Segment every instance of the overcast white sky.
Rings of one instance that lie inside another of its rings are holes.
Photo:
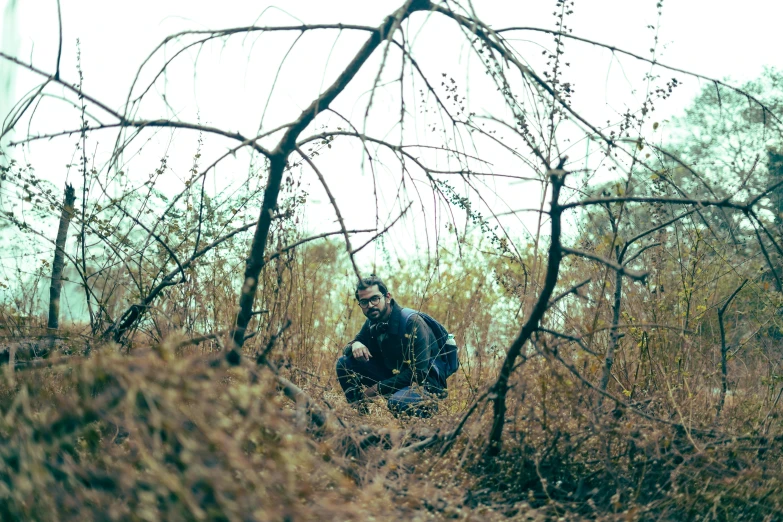
[[[61,0],[63,25],[62,77],[76,83],[76,42],[79,38],[86,92],[119,110],[141,62],[164,37],[179,30],[239,26],[337,22],[375,26],[402,3],[382,1],[311,1],[287,0],[283,2],[180,0],[144,0],[125,2],[101,0]],[[658,26],[658,61],[714,78],[730,77],[736,85],[760,75],[763,66],[780,66],[779,22],[783,17],[783,3],[766,0],[664,0],[659,24],[655,0],[576,0],[572,15],[565,19],[573,34],[650,57],[654,31],[647,26]],[[167,99],[183,120],[203,122],[254,135],[278,61],[283,57],[293,37],[235,39],[223,47],[205,50],[200,57],[194,80],[195,53],[170,69],[166,91]],[[642,76],[650,66],[614,57],[610,51],[573,41],[565,45],[570,66],[565,78],[575,84],[574,107],[596,123],[612,119],[639,100]],[[269,107],[265,129],[291,120],[328,83],[367,37],[364,33],[342,35],[334,48],[335,33],[307,34],[289,56]],[[3,49],[46,71],[54,72],[57,54],[57,5],[55,0],[1,0],[3,17]],[[430,20],[416,42],[417,56],[424,67],[454,75],[473,106],[480,106],[485,86],[469,75],[466,46],[439,20]],[[363,228],[374,216],[373,206],[356,202],[372,193],[370,177],[357,176],[359,162],[348,163],[344,158],[358,159],[358,149],[341,150],[331,158],[323,158],[323,168],[352,228]],[[554,28],[555,2],[538,0],[475,0],[478,15],[494,28],[513,26]],[[72,160],[74,138],[38,144],[26,150],[22,158],[35,164],[38,173],[60,186],[65,179],[78,184],[78,176],[64,168]],[[78,112],[52,100],[40,105],[32,129],[37,132],[79,127]],[[684,109],[703,83],[676,73],[683,85],[657,112],[660,121]],[[317,186],[312,188],[311,226],[319,232],[335,229],[333,214]],[[177,137],[167,152],[182,157],[172,161],[172,170],[183,178],[195,149],[195,136]],[[520,32],[517,49],[537,68],[542,44],[551,48],[552,37]],[[16,99],[41,79],[17,70],[14,90],[4,89],[0,110],[7,110],[8,98]],[[372,72],[340,98],[340,109],[351,114],[366,92]],[[142,107],[141,117],[168,116],[158,91],[154,102]],[[107,157],[114,135],[94,136],[96,155]],[[533,190],[524,190],[513,199],[516,205],[534,205],[540,196]],[[210,139],[204,150],[213,155],[222,152],[228,143]],[[10,78],[7,63],[0,65],[0,87]],[[241,175],[241,169],[228,167],[218,174]],[[377,259],[377,253],[367,251],[366,263]],[[657,68],[664,79],[676,75]],[[11,4],[15,5],[15,18],[9,18]],[[500,159],[495,171],[504,170]],[[383,107],[383,91],[377,104]],[[154,164],[160,156],[150,154]],[[137,172],[147,167],[136,164]]]
[[[287,0],[283,2],[265,2],[228,0],[218,3],[205,0],[140,0],[133,2],[94,0],[62,0],[65,54],[63,64],[65,72],[73,73],[75,38],[81,38],[85,69],[95,91],[101,94],[109,90],[126,87],[142,58],[164,37],[174,31],[186,28],[212,28],[259,24],[293,23],[295,17],[305,22],[336,22],[376,25],[402,2],[376,1],[339,1]],[[749,79],[757,75],[763,65],[773,65],[780,61],[778,24],[783,14],[783,3],[766,0],[668,0],[663,2],[660,41],[667,47],[660,61],[713,77],[730,76],[738,80]],[[646,25],[656,23],[656,3],[648,0],[585,0],[576,2],[569,23],[575,34],[645,55],[651,43]],[[16,0],[18,15],[16,23],[20,44],[17,54],[50,71],[54,68],[56,55],[57,13],[55,0]],[[479,16],[495,28],[518,25],[553,28],[554,2],[538,0],[477,0],[475,4]],[[598,69],[595,74],[605,75],[606,71]],[[1,0],[7,5],[15,0]],[[275,6],[292,15],[287,16]]]

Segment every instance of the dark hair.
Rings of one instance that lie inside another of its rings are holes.
[[[372,286],[378,286],[379,291],[385,296],[388,292],[387,288],[383,281],[379,277],[373,274],[369,277],[363,278],[359,280],[355,292],[355,296],[357,300],[359,299],[358,295],[358,291],[367,289]]]

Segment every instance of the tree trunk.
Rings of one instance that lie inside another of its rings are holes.
[[[618,331],[622,299],[623,281],[623,274],[619,269],[616,273],[615,290],[613,305],[613,315],[610,338],[610,343],[606,353],[602,375],[599,386],[599,388],[602,392],[606,391],[610,378],[616,351],[619,343],[620,335]],[[623,265],[623,254],[619,252],[619,247],[616,247],[616,257],[619,265]],[[603,402],[604,396],[600,393],[597,400],[599,409]]]
[[[60,300],[62,281],[62,275],[64,267],[65,247],[69,225],[74,213],[75,193],[73,186],[66,183],[63,204],[55,246],[55,253],[52,268],[50,291],[49,311],[47,327],[50,330],[57,330],[59,326],[59,320]]]
[[[509,349],[497,380],[490,390],[494,405],[493,422],[489,433],[487,453],[491,458],[500,454],[501,449],[503,428],[505,423],[506,403],[506,396],[509,389],[509,380],[514,369],[515,363],[526,343],[537,329],[548,307],[548,303],[558,279],[559,270],[563,255],[561,240],[561,218],[562,210],[559,204],[560,191],[564,184],[565,171],[561,170],[567,158],[563,157],[556,170],[548,172],[552,183],[552,191],[550,212],[551,222],[551,235],[545,280],[540,294],[528,318],[517,337]]]

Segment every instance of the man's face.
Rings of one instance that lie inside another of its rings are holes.
[[[390,311],[390,303],[391,295],[387,292],[385,295],[379,290],[377,284],[364,289],[358,290],[359,305],[364,315],[369,319],[374,322],[382,321],[387,319]]]

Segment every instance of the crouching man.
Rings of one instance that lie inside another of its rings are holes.
[[[407,308],[401,308],[394,300],[382,280],[375,275],[359,281],[355,294],[359,306],[367,319],[353,341],[344,348],[344,355],[337,360],[337,377],[349,403],[356,405],[360,412],[366,412],[366,401],[377,396],[385,396],[389,409],[396,414],[405,414],[426,417],[437,411],[437,399],[447,396],[447,377],[457,369],[456,345],[452,338],[438,322],[426,315]]]

